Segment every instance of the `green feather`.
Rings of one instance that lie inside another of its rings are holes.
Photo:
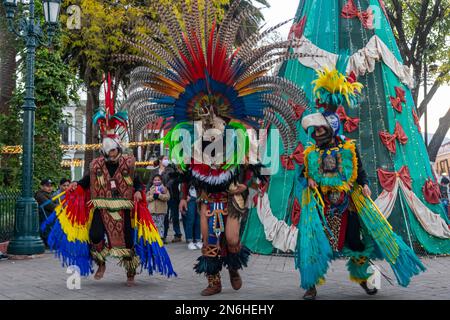
[[[232,121],[227,125],[227,129],[231,129],[242,132],[242,135],[237,135],[236,133],[232,136],[236,138],[232,142],[235,144],[234,153],[229,162],[227,156],[227,163],[223,167],[224,170],[228,169],[233,166],[242,163],[247,153],[248,155],[250,142],[246,127],[242,123]],[[237,146],[244,144],[244,148],[238,148]]]
[[[165,145],[169,147],[169,158],[171,159],[175,159],[175,160],[180,166],[183,171],[187,170],[186,169],[186,165],[184,162],[184,158],[183,154],[178,153],[174,154],[173,153],[174,148],[179,144],[182,143],[182,139],[175,139],[174,135],[176,131],[181,129],[190,131],[191,140],[192,142],[193,134],[193,123],[191,122],[182,122],[178,124],[167,133],[163,139]]]

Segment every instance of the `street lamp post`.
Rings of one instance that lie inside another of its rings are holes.
[[[45,250],[44,244],[39,235],[39,222],[37,205],[32,193],[33,165],[34,139],[35,109],[35,86],[34,82],[35,62],[35,56],[36,48],[42,38],[42,32],[39,21],[35,21],[35,4],[34,0],[30,0],[28,17],[23,17],[19,20],[17,29],[13,20],[17,9],[17,0],[2,0],[5,8],[8,25],[8,29],[24,40],[26,45],[26,91],[25,102],[23,106],[23,142],[22,165],[22,190],[21,195],[17,202],[15,211],[16,215],[15,221],[14,236],[8,247],[8,253],[18,255],[27,255],[43,253]],[[47,26],[49,42],[50,42],[56,28],[59,14],[60,0],[43,0],[44,10],[44,14]]]

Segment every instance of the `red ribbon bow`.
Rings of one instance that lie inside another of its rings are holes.
[[[358,80],[357,79],[356,75],[354,71],[351,71],[349,75],[347,77],[347,81],[350,83],[354,83]]]
[[[269,185],[269,181],[268,181],[265,183],[261,182],[258,187],[259,192],[256,193],[253,197],[253,203],[256,208],[258,198],[260,194],[263,195],[267,190]]]
[[[406,102],[405,93],[404,89],[401,87],[397,87],[397,86],[395,87],[396,97],[401,100],[400,101],[404,103]]]
[[[303,146],[300,142],[299,144],[294,151],[290,156],[286,155],[284,155],[280,156],[281,163],[283,167],[287,170],[294,170],[295,168],[294,161],[298,163],[296,164],[302,165],[304,162],[304,153],[303,155],[304,148]]]
[[[413,108],[412,111],[414,122],[416,126],[417,127],[419,132],[421,132],[420,121],[419,116],[418,118],[417,114]]]
[[[301,207],[297,198],[295,198],[293,204],[293,206],[291,214],[291,219],[292,225],[297,226],[299,222],[300,219]]]
[[[328,105],[326,103],[322,103],[321,104],[320,99],[317,98],[315,102],[316,103],[316,107],[317,109],[324,108],[326,110],[328,110]]]
[[[403,129],[399,123],[397,121],[394,132],[391,136],[388,132],[382,131],[379,133],[382,143],[386,146],[389,151],[395,154],[396,152],[396,145],[395,140],[397,139],[400,143],[404,145],[407,143],[408,139]]]
[[[368,29],[372,29],[374,28],[373,23],[374,17],[373,12],[371,8],[369,8],[365,11],[362,12],[358,10],[353,0],[349,0],[345,6],[343,8],[341,15],[344,18],[349,19],[354,18],[358,18],[361,22],[364,28]]]
[[[388,171],[381,169],[377,169],[378,178],[381,186],[385,190],[389,192],[392,192],[394,188],[397,178],[399,178],[406,186],[409,190],[411,190],[412,184],[412,182],[408,167],[406,166],[402,166],[398,172],[394,172]]]
[[[300,39],[303,35],[306,22],[306,16],[304,16],[298,23],[294,23],[291,27],[291,30],[290,28],[288,39],[290,39],[293,37],[297,39]]]
[[[294,103],[290,98],[288,101],[288,102],[290,106],[291,106],[293,110],[295,115],[295,119],[297,120],[301,118],[303,114],[306,109],[305,107]]]
[[[424,195],[425,200],[430,203],[432,204],[436,204],[440,203],[441,194],[439,185],[435,182],[428,178],[422,188],[422,191]]]
[[[405,95],[405,91],[400,87],[395,87],[396,97],[390,97],[391,104],[394,109],[401,113],[402,111],[402,103],[406,102]]]
[[[345,120],[344,126],[344,130],[347,132],[352,132],[358,129],[359,124],[360,120],[359,118],[352,118],[347,115],[345,110],[342,106],[338,106],[340,107],[336,110],[336,114],[338,115],[340,120],[343,121]]]
[[[402,104],[400,100],[398,99],[400,98],[392,97],[391,95],[390,100],[391,104],[394,109],[400,113],[402,112]]]

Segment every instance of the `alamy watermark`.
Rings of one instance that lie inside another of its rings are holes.
[[[370,265],[367,269],[367,273],[371,274],[371,275],[367,280],[367,285],[369,289],[380,289],[381,287],[381,272],[378,266],[376,265]]]
[[[260,129],[258,130],[250,128],[245,130],[239,129],[226,129],[220,130],[215,128],[205,129],[201,120],[193,122],[193,132],[182,128],[174,130],[170,137],[173,147],[171,151],[171,159],[175,164],[181,159],[186,164],[203,164],[220,166],[226,163],[241,164],[254,164],[261,163],[263,166],[261,174],[266,175],[272,175],[278,172],[280,165],[280,145],[281,137],[278,129]],[[238,158],[236,155],[242,155]],[[248,150],[245,149],[247,145]]]
[[[67,268],[66,273],[71,275],[67,278],[66,283],[67,289],[72,290],[77,290],[81,289],[81,275],[79,267],[75,265],[72,265]]]

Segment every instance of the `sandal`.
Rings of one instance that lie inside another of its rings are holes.
[[[94,276],[94,279],[98,280],[102,279],[106,270],[106,266],[105,264],[101,264],[100,266],[99,264],[97,271]]]
[[[303,299],[306,300],[315,300],[317,295],[317,290],[315,286],[313,286],[313,287],[307,290],[303,296]]]
[[[370,289],[367,285],[367,281],[364,281],[360,283],[360,285],[365,291],[368,295],[376,295],[378,291],[378,290],[379,289],[375,288]]]

